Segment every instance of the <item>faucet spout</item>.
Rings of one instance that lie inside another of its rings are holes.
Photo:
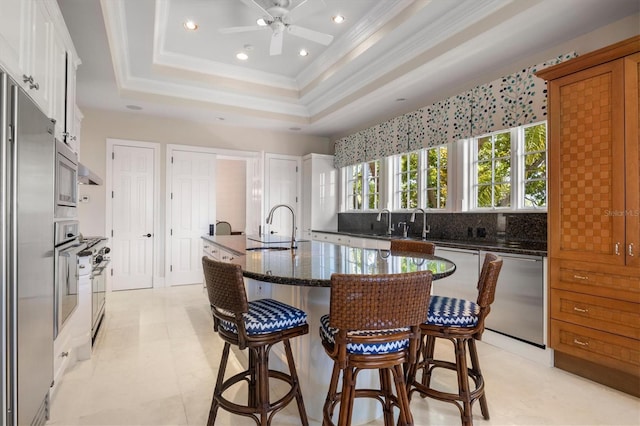
[[[391,212],[387,209],[386,208],[381,210],[380,211],[377,217],[377,221],[381,221],[382,216],[383,212],[387,214],[387,235],[391,235],[393,230],[393,226],[391,220]]]
[[[295,238],[296,226],[295,213],[293,209],[289,205],[285,204],[279,204],[272,207],[266,219],[266,224],[272,224],[274,211],[281,207],[288,208],[292,215],[292,226],[291,245],[291,249],[297,248]]]
[[[426,212],[424,209],[420,208],[415,208],[412,213],[410,218],[410,222],[415,222],[416,212],[421,211],[423,215],[423,224],[422,235],[422,239],[425,240],[427,235],[430,231],[430,227],[431,226],[427,227],[426,218]]]

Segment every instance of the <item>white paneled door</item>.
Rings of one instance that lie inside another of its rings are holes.
[[[169,285],[195,284],[202,281],[202,267],[201,263],[202,253],[201,236],[208,233],[209,224],[215,223],[216,215],[216,155],[212,153],[173,150],[170,167],[171,179],[170,211],[171,221],[170,240],[171,247],[169,263]]]
[[[266,218],[271,208],[278,204],[286,204],[290,206],[296,214],[297,223],[296,225],[297,229],[301,226],[298,208],[298,172],[300,164],[299,157],[269,154],[267,154],[265,160],[266,166],[265,217]],[[272,224],[267,226],[266,231],[272,234],[285,237],[290,237],[292,233],[292,219],[291,212],[285,208],[278,208],[275,213]]]
[[[150,148],[118,145],[114,145],[112,159],[113,190],[112,195],[112,216],[113,232],[111,240],[113,248],[111,255],[113,275],[112,290],[123,290],[149,288],[153,286],[153,262],[154,216],[153,212],[154,174],[154,150]]]

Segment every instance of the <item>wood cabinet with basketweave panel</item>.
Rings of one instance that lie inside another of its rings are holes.
[[[549,190],[548,215],[550,331],[549,342],[554,350],[555,366],[640,397],[640,152],[639,145],[640,35],[613,45],[538,72],[538,76],[548,81],[549,158],[548,179]]]

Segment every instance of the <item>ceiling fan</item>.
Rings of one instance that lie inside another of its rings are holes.
[[[219,33],[226,34],[263,30],[269,27],[272,31],[270,46],[270,55],[279,55],[282,53],[284,33],[287,32],[295,36],[303,38],[326,46],[332,42],[333,36],[329,34],[319,32],[292,24],[296,20],[313,13],[324,7],[325,5],[323,0],[302,0],[296,7],[289,9],[292,0],[272,0],[273,5],[266,9],[254,0],[239,0],[244,4],[260,14],[266,25],[243,26],[223,28],[219,29]]]

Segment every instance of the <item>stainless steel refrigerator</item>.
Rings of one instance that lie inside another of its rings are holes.
[[[54,140],[52,123],[18,85],[0,69],[0,247],[1,261],[0,328],[2,335],[1,343],[0,394],[2,425],[44,425],[48,413],[48,394],[53,378],[54,258],[53,226],[54,208]]]

